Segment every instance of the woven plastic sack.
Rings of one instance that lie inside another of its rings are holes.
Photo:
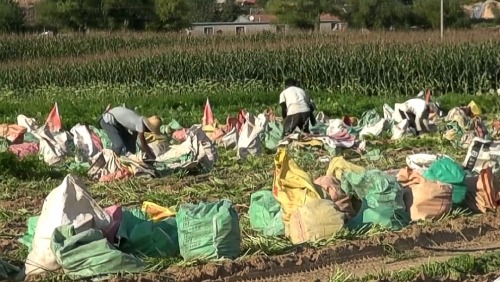
[[[444,184],[439,182],[426,180],[420,173],[409,168],[402,168],[398,174],[398,181],[406,188],[404,191],[404,199],[407,210],[410,212],[411,218],[414,221],[430,219],[437,219],[451,211],[452,207],[452,186],[448,184]]]
[[[288,235],[288,227],[290,216],[296,209],[313,200],[321,199],[323,192],[314,185],[308,174],[298,167],[294,160],[290,158],[286,149],[280,148],[277,153],[274,160],[275,164],[275,168],[273,184],[273,194],[283,209],[283,219],[285,226],[285,234]]]
[[[481,108],[473,101],[472,101],[468,104],[468,108],[469,106],[470,108],[471,113],[475,116],[480,116],[482,113]]]
[[[485,213],[489,211],[496,211],[500,203],[500,182],[498,178],[494,175],[490,166],[486,163],[484,168],[480,172],[478,177],[472,177],[467,179],[467,188],[468,188],[465,201],[466,205],[472,210],[478,212]]]
[[[292,215],[290,221],[290,239],[293,244],[300,244],[306,242],[311,242],[330,238],[344,226],[345,214],[339,211],[332,201],[325,199],[321,199],[319,200],[311,201],[296,210]]]
[[[139,209],[135,208],[122,211],[121,223],[116,236],[119,241],[118,245],[120,250],[130,254],[152,257],[162,257],[173,256],[178,253],[178,243],[176,223],[175,219],[171,218],[156,222],[149,220],[147,214]]]
[[[239,221],[238,215],[230,201],[226,200],[216,202],[195,204],[182,204],[176,216],[176,220],[178,229],[180,253],[184,260],[188,261],[196,259],[204,259],[235,258],[239,256],[241,239]]]
[[[169,217],[173,217],[175,216],[175,212],[165,207],[156,204],[152,202],[144,201],[142,205],[141,210],[147,214],[149,219],[150,219],[156,222],[161,221]]]
[[[394,230],[399,230],[410,223],[410,218],[409,213],[407,213],[403,198],[403,190],[400,184],[396,180],[396,178],[378,170],[371,170],[361,173],[347,172],[342,182],[341,188],[349,195],[355,195],[362,200],[362,205],[357,215],[347,223],[350,229],[358,229],[375,224]]]
[[[24,138],[24,135],[27,131],[27,129],[23,127],[16,124],[1,124],[0,127],[0,137],[7,139],[9,142],[14,143],[22,143]]]
[[[72,225],[65,225],[57,228],[52,236],[51,248],[58,262],[64,270],[65,274],[74,279],[83,278],[115,273],[135,273],[145,271],[146,264],[140,259],[122,252],[118,250],[108,242],[101,231],[93,229],[89,229],[78,232],[77,233]]]
[[[277,200],[273,197],[272,191],[266,190],[262,190],[256,192],[251,195],[251,200],[249,210],[250,224],[253,229],[262,233],[267,236],[275,236],[284,235],[285,231],[282,215],[281,207]]]
[[[349,172],[363,173],[366,170],[362,167],[356,165],[347,161],[341,156],[333,158],[330,162],[326,174],[326,176],[332,176],[342,181],[342,177],[344,173]]]
[[[40,216],[32,216],[34,217],[29,217],[27,221],[27,230],[25,234],[20,238],[17,240],[21,243],[27,247],[28,247],[28,251],[31,252],[32,248],[32,244],[35,233],[36,228],[39,217]]]
[[[442,157],[433,162],[427,170],[422,173],[423,177],[429,180],[435,181],[439,181],[443,183],[451,184],[453,187],[453,194],[452,196],[453,204],[460,205],[465,199],[467,189],[465,181],[466,174],[463,168],[457,163],[452,159],[448,157]]]
[[[342,190],[340,181],[332,176],[323,176],[316,179],[314,183],[319,186],[326,191],[330,198],[335,204],[339,210],[345,214],[346,218],[351,218],[355,216],[355,211],[352,205],[350,197]]]
[[[51,191],[44,201],[41,214],[38,220],[33,238],[32,249],[27,258],[25,265],[25,275],[38,274],[47,271],[53,271],[60,268],[55,256],[50,247],[52,234],[56,228],[63,225],[72,224],[84,227],[89,226],[96,229],[105,230],[111,223],[112,219],[97,203],[92,197],[82,181],[70,175],[67,175],[59,186]]]
[[[283,130],[283,126],[281,123],[277,122],[269,122],[267,126],[267,130],[262,134],[263,140],[264,145],[267,149],[274,150],[278,147],[278,145],[282,138]]]

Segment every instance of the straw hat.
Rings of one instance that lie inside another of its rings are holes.
[[[160,128],[162,124],[162,122],[161,118],[155,115],[148,118],[143,118],[143,121],[145,125],[152,133],[156,134],[160,134]]]

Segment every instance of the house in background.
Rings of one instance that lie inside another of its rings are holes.
[[[191,28],[189,29],[188,33],[194,35],[232,34],[247,34],[265,32],[271,32],[275,33],[286,32],[291,28],[286,25],[276,23],[276,17],[259,12],[251,15],[240,16],[233,22],[215,22],[193,23]],[[347,27],[347,23],[342,21],[337,17],[327,14],[320,15],[320,32],[344,31]],[[253,1],[251,0],[241,0],[244,1]]]

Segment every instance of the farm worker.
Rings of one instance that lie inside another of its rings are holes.
[[[146,158],[151,159],[155,159],[155,156],[146,141],[144,134],[146,132],[151,132],[155,134],[160,134],[160,129],[162,122],[158,116],[154,116],[147,118],[139,115],[132,110],[121,106],[105,110],[100,120],[100,126],[108,135],[112,144],[112,150],[119,156],[136,153],[136,144],[137,138],[139,138],[141,151],[146,154]]]
[[[412,98],[401,104],[396,104],[395,108],[395,112],[399,113],[402,119],[409,119],[409,127],[416,129],[417,135],[428,132],[429,133],[435,131],[435,127],[430,126],[429,121],[429,115],[432,113],[437,113],[439,109],[438,108],[435,103],[429,102],[423,99],[417,98]]]
[[[283,136],[286,136],[290,134],[298,127],[303,133],[310,133],[309,128],[309,121],[313,126],[317,123],[313,114],[315,107],[312,101],[303,89],[297,86],[297,80],[290,78],[285,81],[285,89],[280,94],[279,99],[279,103],[282,109],[282,114],[284,121],[284,127]]]

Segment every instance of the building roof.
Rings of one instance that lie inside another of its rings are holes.
[[[254,5],[256,4],[256,0],[236,0],[237,3],[247,5]]]
[[[249,15],[241,15],[233,22],[238,23],[270,23],[278,21],[276,16],[265,13],[255,13],[257,14]],[[341,20],[336,16],[329,14],[322,14],[320,17],[320,21],[323,22],[336,22]],[[251,16],[253,16],[253,20],[249,20]]]

